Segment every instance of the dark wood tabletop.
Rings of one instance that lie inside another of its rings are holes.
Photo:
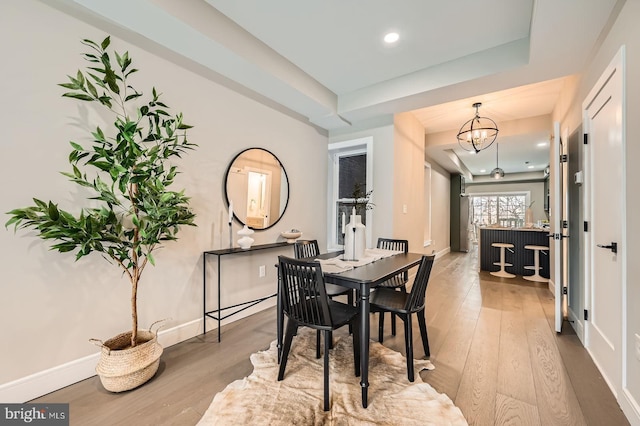
[[[360,289],[363,284],[368,284],[373,287],[382,282],[419,264],[423,255],[418,253],[401,253],[396,255],[380,259],[374,262],[345,271],[336,273],[324,273],[325,280],[332,283],[342,285],[346,287]]]

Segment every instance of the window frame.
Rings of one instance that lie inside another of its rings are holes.
[[[338,233],[337,231],[340,219],[336,211],[336,207],[339,200],[339,162],[340,157],[366,154],[366,188],[373,188],[373,137],[369,136],[356,139],[333,143],[328,144],[328,162],[327,221],[327,251],[333,251],[342,250],[344,245],[338,244]],[[366,225],[366,230],[367,246],[369,247],[372,239],[373,217],[372,210],[367,210],[365,219]],[[373,193],[370,198],[373,203]]]
[[[505,196],[513,196],[524,195],[525,199],[524,206],[525,204],[525,212],[527,207],[531,204],[531,191],[506,191],[498,192],[492,191],[490,192],[486,192],[468,193],[467,195],[470,197],[495,197],[497,198]],[[475,225],[474,221],[474,216],[470,214],[470,224]],[[471,209],[473,205],[473,200],[470,200],[469,204]],[[522,226],[524,226],[524,211],[523,214],[523,222]],[[479,224],[481,226],[485,224]]]

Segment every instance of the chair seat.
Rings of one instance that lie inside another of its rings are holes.
[[[350,293],[352,293],[352,289],[337,285],[328,283],[326,283],[325,286],[327,295],[331,298],[337,296],[343,295],[347,295]]]
[[[337,302],[333,300],[329,299],[328,303],[335,329],[350,322],[353,317],[358,315],[359,311],[357,307],[348,304]]]
[[[371,311],[375,311],[378,306],[383,307],[385,311],[397,313],[407,313],[405,307],[409,294],[398,291],[388,288],[378,288],[370,295],[370,303]]]
[[[389,288],[397,288],[405,286],[407,284],[408,280],[404,278],[403,274],[399,274],[381,283],[378,287]]]

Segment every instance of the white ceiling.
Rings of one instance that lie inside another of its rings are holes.
[[[566,78],[582,71],[607,24],[625,0],[459,0],[453,1],[431,0],[326,0],[315,2],[292,0],[185,0],[178,2],[171,0],[48,0],[49,4],[122,38],[166,57],[213,80],[222,83],[335,134],[386,122],[396,113],[411,111],[425,126],[427,133],[452,132],[452,143],[426,149],[429,155],[450,171],[459,170],[448,154],[456,151],[455,132],[474,115],[473,102],[483,102],[479,115],[491,117],[500,127],[510,121],[551,114]],[[549,138],[550,129],[546,132],[499,135],[500,165],[508,174],[527,170],[526,160],[540,171],[548,162],[548,150],[536,148],[536,144]],[[496,167],[493,147],[474,156],[459,155],[465,167],[474,174]],[[381,38],[390,30],[400,33],[400,40],[393,46],[385,46]]]

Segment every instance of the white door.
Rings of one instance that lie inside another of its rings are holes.
[[[589,141],[585,148],[587,174],[586,209],[590,230],[587,234],[585,252],[586,256],[587,300],[588,319],[585,323],[586,346],[614,394],[621,389],[621,380],[623,356],[622,340],[623,324],[623,262],[625,247],[623,233],[625,177],[623,151],[623,72],[624,50],[621,49],[583,103],[585,132]]]
[[[563,256],[563,247],[562,238],[563,234],[562,221],[563,214],[562,210],[563,170],[563,164],[560,159],[563,151],[560,136],[560,126],[558,122],[554,122],[554,134],[551,141],[550,178],[550,184],[553,190],[553,196],[550,202],[550,219],[551,233],[549,245],[550,249],[551,280],[553,281],[555,302],[555,332],[561,332],[562,323],[564,318],[563,311],[563,264],[562,260]]]

